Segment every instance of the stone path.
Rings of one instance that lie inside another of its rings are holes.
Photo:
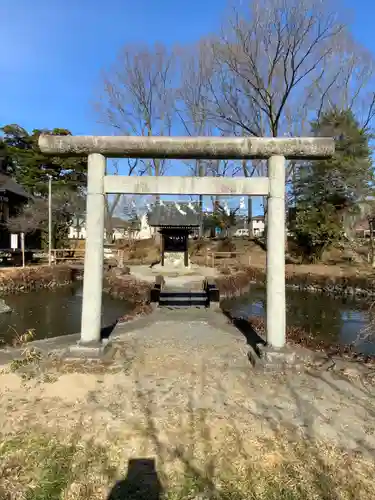
[[[171,311],[163,310],[144,320],[142,324],[119,326],[113,334],[120,340],[125,338],[133,353],[132,371],[137,373],[139,390],[152,393],[159,409],[165,404],[170,407],[186,402],[193,396],[196,407],[246,424],[254,416],[264,427],[274,431],[282,427],[292,427],[307,436],[319,439],[330,440],[349,449],[365,451],[371,454],[375,454],[375,385],[359,378],[354,369],[352,378],[323,370],[313,369],[299,373],[293,372],[273,374],[265,374],[254,371],[247,358],[248,349],[244,337],[221,313],[201,310]]]
[[[130,273],[134,278],[142,281],[155,282],[155,277],[162,274],[165,278],[167,287],[175,288],[173,287],[182,288],[197,288],[201,289],[204,278],[213,278],[218,276],[218,270],[210,267],[193,265],[191,269],[182,270],[178,269],[169,269],[165,268],[163,269],[142,265],[138,266],[130,266]]]
[[[232,442],[240,440],[250,456],[254,451],[254,441],[267,438],[272,445],[278,433],[283,433],[291,443],[300,440],[300,436],[326,441],[349,450],[356,450],[374,457],[375,449],[375,387],[371,381],[358,378],[353,370],[353,378],[313,368],[309,371],[267,374],[254,371],[247,358],[247,346],[244,337],[218,312],[191,309],[186,311],[160,310],[149,316],[127,324],[118,325],[113,334],[114,344],[117,348],[116,362],[117,370],[94,371],[77,369],[57,372],[56,380],[41,384],[31,380],[25,387],[16,374],[0,374],[0,424],[4,432],[22,426],[37,414],[39,424],[62,428],[74,426],[79,421],[88,435],[95,434],[96,439],[105,442],[121,435],[123,448],[129,456],[146,456],[150,446],[166,446],[170,449],[191,446],[191,441],[210,441],[210,446],[222,448],[230,445],[226,437],[231,432]],[[192,421],[196,429],[197,421],[205,438],[192,436]]]

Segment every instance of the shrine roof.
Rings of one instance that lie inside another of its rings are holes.
[[[198,203],[188,203],[166,202],[160,201],[160,203],[150,207],[148,214],[148,222],[151,227],[184,227],[182,228],[196,227],[200,226],[199,209]]]

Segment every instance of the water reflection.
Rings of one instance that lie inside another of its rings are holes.
[[[287,310],[286,315],[287,325],[302,327],[305,331],[313,333],[318,339],[328,340],[334,343],[349,344],[357,339],[361,329],[368,325],[370,320],[369,304],[348,298],[339,298],[318,293],[305,292],[291,289],[287,289],[286,293],[287,303]],[[230,302],[230,307],[236,315],[247,316],[265,316],[266,306],[266,292],[264,288],[254,287],[249,294]],[[358,350],[366,354],[375,354],[375,337],[359,344]]]
[[[73,285],[53,290],[40,290],[32,292],[6,295],[2,297],[12,309],[13,313],[0,314],[0,338],[7,343],[11,343],[16,331],[19,335],[29,329],[35,329],[35,338],[39,339],[75,333],[80,331],[82,300],[82,284],[78,283]],[[125,301],[113,299],[103,293],[102,323],[103,327],[110,325],[131,308]]]

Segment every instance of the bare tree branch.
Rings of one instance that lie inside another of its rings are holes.
[[[333,106],[357,109],[367,93],[367,105],[368,115],[361,121],[367,128],[374,117],[373,90],[373,57],[352,40],[349,31],[338,16],[330,1],[312,0],[254,0],[247,11],[236,6],[232,17],[223,28],[221,35],[205,46],[210,55],[213,67],[207,86],[205,112],[219,129],[229,129],[236,135],[270,136],[302,135],[306,132],[312,119]]]
[[[172,84],[175,58],[161,44],[151,48],[142,48],[131,46],[126,46],[121,53],[114,67],[104,75],[104,91],[98,108],[101,115],[101,121],[113,128],[116,133],[146,136],[156,135],[157,136],[170,135],[172,127],[174,107],[174,88]],[[139,175],[146,173],[150,175],[163,175],[166,168],[166,160],[154,159],[141,159],[135,166],[129,165],[128,175],[135,172]]]

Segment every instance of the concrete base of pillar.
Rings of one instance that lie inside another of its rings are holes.
[[[101,342],[95,342],[85,343],[79,342],[74,345],[69,347],[64,356],[64,360],[68,361],[72,360],[91,361],[100,361],[110,359],[114,351],[112,347],[111,343],[106,340]]]
[[[314,361],[314,353],[306,349],[300,348],[296,346],[285,346],[281,348],[275,348],[269,345],[257,344],[256,348],[250,347],[249,345],[248,357],[253,367],[262,371],[276,371],[278,372],[291,369],[300,370],[305,368]]]

